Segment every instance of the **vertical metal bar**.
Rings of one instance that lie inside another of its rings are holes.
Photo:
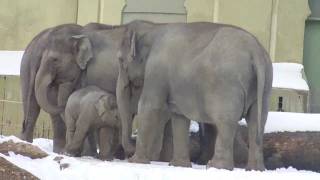
[[[270,56],[272,61],[275,62],[276,58],[275,56],[276,52],[277,37],[278,19],[279,1],[280,0],[272,0],[272,10],[271,14],[272,18],[271,19],[270,34],[269,51]]]

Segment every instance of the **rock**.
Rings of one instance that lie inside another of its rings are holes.
[[[1,157],[0,158],[0,179],[3,180],[24,180],[22,179],[29,180],[39,180],[39,178],[38,178],[32,174],[23,169],[22,169],[8,161],[5,158]]]
[[[0,144],[0,153],[7,155],[8,155],[8,152],[11,151],[17,154],[24,155],[22,156],[27,156],[33,159],[39,158],[43,158],[49,155],[36,146],[35,146],[31,144],[20,142],[14,142],[11,140],[10,140]]]

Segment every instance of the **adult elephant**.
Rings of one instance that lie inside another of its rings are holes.
[[[191,166],[188,151],[188,129],[189,119],[194,119],[206,123],[213,124],[218,128],[214,155],[208,163],[209,167],[233,169],[234,165],[233,158],[233,144],[238,121],[244,116],[248,124],[249,142],[249,151],[247,169],[264,170],[263,153],[263,134],[268,112],[268,99],[271,91],[272,79],[272,65],[268,54],[253,35],[237,27],[226,25],[210,23],[193,23],[187,24],[179,23],[162,25],[156,28],[148,28],[143,34],[137,27],[150,26],[144,22],[137,21],[127,25],[126,35],[123,40],[119,55],[120,66],[117,92],[126,89],[131,86],[143,86],[139,102],[138,113],[135,117],[140,123],[135,155],[130,160],[134,162],[149,162],[148,154],[157,138],[162,136],[165,122],[171,117],[173,124],[173,139],[174,149],[172,165]],[[123,94],[117,93],[117,99],[122,99]],[[118,104],[120,111],[122,105]]]
[[[54,132],[54,151],[57,152],[64,147],[65,127],[63,122],[59,114],[61,109],[57,108],[53,108],[48,104],[39,104],[38,99],[36,99],[34,85],[35,87],[35,81],[38,70],[44,55],[47,51],[46,50],[52,38],[58,36],[63,35],[67,35],[71,36],[81,33],[83,27],[78,25],[72,24],[66,24],[46,29],[33,38],[25,50],[24,54],[22,58],[20,70],[21,86],[22,99],[23,103],[23,110],[24,112],[22,129],[21,138],[32,143],[34,127],[39,114],[41,108],[50,114],[52,121],[53,128]],[[57,97],[59,93],[59,86],[55,86],[48,92],[50,100],[55,104],[57,104]]]
[[[39,68],[36,75],[35,82],[35,94],[37,101],[41,107],[48,107],[48,111],[53,113],[60,112],[60,110],[64,105],[71,92],[78,88],[93,85],[98,87],[107,92],[115,95],[118,75],[118,63],[116,55],[120,45],[123,33],[123,28],[116,28],[114,29],[99,31],[83,31],[76,35],[62,35],[50,38],[50,41],[44,51]],[[128,121],[120,124],[122,125],[120,126],[128,131],[122,130],[122,144],[127,154],[132,154],[135,148],[133,142],[131,142],[131,132],[132,122]],[[57,99],[57,103],[50,98],[50,92],[55,91],[54,87],[59,87]]]
[[[70,38],[70,37],[81,34],[85,31],[93,31],[103,29],[110,29],[113,27],[107,25],[95,23],[91,23],[83,27],[75,24],[65,24],[46,29],[44,30],[34,37],[25,50],[21,63],[20,72],[23,107],[24,114],[23,119],[21,138],[30,142],[33,140],[33,133],[36,121],[39,115],[40,109],[42,109],[50,114],[52,120],[53,132],[54,152],[61,152],[65,143],[65,126],[59,114],[60,112],[64,110],[64,106],[69,95],[72,91],[74,87],[78,84],[76,75],[59,73],[58,71],[51,77],[46,76],[45,78],[54,78],[55,80],[50,85],[46,94],[46,98],[39,96],[36,97],[35,88],[35,80],[42,62],[46,60],[48,54],[53,48],[56,39]],[[70,56],[66,56],[61,59],[61,63],[67,63]],[[55,50],[65,52],[64,49],[56,45]],[[46,99],[49,99],[50,103],[45,103]]]

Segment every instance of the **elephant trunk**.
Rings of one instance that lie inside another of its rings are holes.
[[[132,123],[133,119],[132,114],[132,110],[130,106],[130,89],[126,84],[121,77],[121,73],[120,73],[118,78],[116,91],[117,97],[117,101],[118,109],[121,121],[121,139],[122,145],[127,155],[129,155],[133,154],[135,150],[135,146],[131,140],[132,130]]]
[[[35,93],[37,101],[41,108],[48,113],[53,114],[58,114],[62,112],[63,112],[64,108],[62,107],[58,107],[57,105],[53,104],[52,100],[50,101],[48,97],[49,92],[50,92],[52,87],[50,87],[51,83],[52,83],[53,79],[52,75],[48,74],[47,74],[43,76],[38,73],[36,77],[35,86]]]

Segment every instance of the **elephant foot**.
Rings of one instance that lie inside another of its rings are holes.
[[[131,142],[123,148],[125,153],[126,157],[130,157],[134,154],[136,150],[136,146],[134,142]]]
[[[53,147],[53,152],[57,153],[58,154],[63,154],[63,148],[59,147]]]
[[[171,161],[170,161],[169,165],[172,166],[188,167],[192,167],[190,160],[173,160]]]
[[[125,152],[126,157],[131,157],[135,152],[135,145],[130,145],[126,147]]]
[[[109,155],[105,156],[107,155],[100,155],[99,153],[98,158],[99,159],[105,161],[112,161],[114,159],[113,156]]]
[[[30,137],[32,136],[25,134],[27,133],[21,133],[19,136],[20,139],[31,143],[33,142],[33,137]]]
[[[246,167],[246,170],[249,171],[253,170],[258,171],[264,171],[265,169],[265,167],[263,163],[248,163]]]
[[[62,154],[73,157],[80,157],[81,155],[81,151],[79,151],[79,150],[75,148],[71,148],[71,147],[67,145],[66,148],[63,149],[61,153]]]
[[[220,160],[215,159],[211,160],[207,163],[207,168],[209,168],[213,167],[218,169],[222,169],[233,170],[234,166],[233,162],[228,162],[224,160]]]
[[[53,152],[60,154],[62,154],[64,152],[65,142],[66,141],[62,141],[54,140],[53,145]]]
[[[149,164],[150,164],[150,160],[144,157],[139,157],[139,156],[135,154],[130,158],[128,160],[129,162],[134,163]]]

